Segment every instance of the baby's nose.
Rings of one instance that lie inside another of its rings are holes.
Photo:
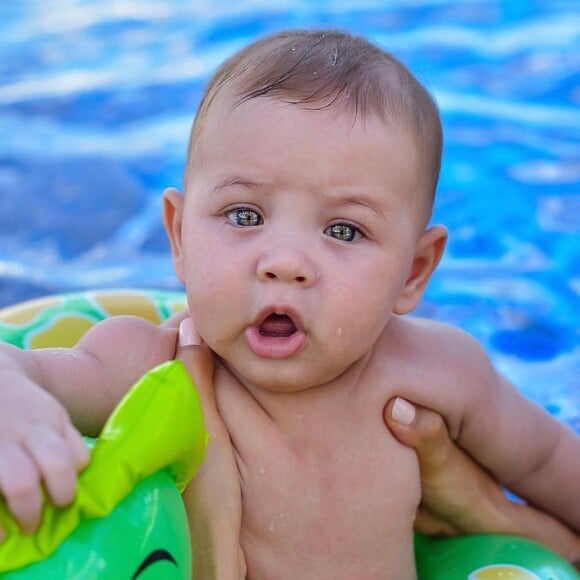
[[[296,248],[289,248],[273,248],[264,255],[260,260],[258,264],[257,271],[258,278],[262,281],[276,281],[286,283],[296,283],[306,287],[311,285],[318,277],[317,271],[310,257],[303,251]]]

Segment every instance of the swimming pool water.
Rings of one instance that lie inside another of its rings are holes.
[[[580,4],[566,1],[355,1],[166,1],[64,0],[57,4],[39,1],[0,3],[0,306],[46,294],[95,287],[138,287],[177,288],[160,219],[160,194],[166,185],[180,186],[189,128],[204,85],[213,69],[226,57],[258,35],[290,26],[337,26],[366,34],[398,55],[428,85],[441,107],[446,138],[445,155],[434,220],[448,225],[452,234],[447,254],[419,313],[454,323],[474,334],[488,349],[497,365],[529,395],[580,432],[580,350],[578,335],[580,283],[578,237],[580,225]]]

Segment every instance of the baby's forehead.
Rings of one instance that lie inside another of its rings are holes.
[[[304,166],[300,160],[305,154],[299,150],[308,151],[307,161],[321,156],[319,180],[337,185],[354,187],[358,172],[363,171],[365,176],[370,175],[375,168],[387,175],[388,161],[403,151],[405,163],[415,176],[422,173],[416,145],[410,128],[394,115],[384,119],[373,112],[363,118],[335,102],[330,106],[312,107],[299,103],[292,103],[279,96],[263,96],[241,101],[237,93],[221,95],[213,101],[201,126],[194,153],[197,170],[208,168],[208,163],[222,171],[229,166],[247,165],[249,174],[253,171],[284,167],[279,171],[297,171]],[[324,177],[325,169],[331,166],[329,161],[335,163],[331,176]]]
[[[256,122],[271,115],[273,109],[283,116],[285,112],[290,116],[297,111],[304,111],[313,116],[313,122],[317,115],[324,116],[331,122],[336,121],[344,126],[345,134],[359,128],[365,128],[370,125],[382,127],[387,131],[409,136],[414,141],[416,137],[415,133],[405,117],[390,111],[379,111],[373,108],[363,111],[351,106],[343,99],[336,99],[327,96],[319,101],[299,102],[284,93],[247,98],[246,93],[238,87],[234,87],[223,88],[215,94],[208,106],[196,117],[192,142],[202,139],[205,134],[221,130],[224,124],[239,116],[244,117],[251,110],[250,118]]]

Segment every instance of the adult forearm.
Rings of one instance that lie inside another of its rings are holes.
[[[192,557],[192,577],[205,580],[243,580],[246,576],[245,562],[240,546],[238,509],[236,505],[228,506],[206,484],[203,473],[200,473],[184,492],[184,499],[186,503],[191,537]]]

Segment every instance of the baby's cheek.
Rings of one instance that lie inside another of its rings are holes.
[[[196,327],[204,340],[214,351],[219,342],[234,332],[236,326],[241,325],[240,314],[240,307],[236,304],[234,295],[230,289],[222,284],[212,284],[210,280],[200,280],[191,286],[187,290],[189,308],[196,322]]]

